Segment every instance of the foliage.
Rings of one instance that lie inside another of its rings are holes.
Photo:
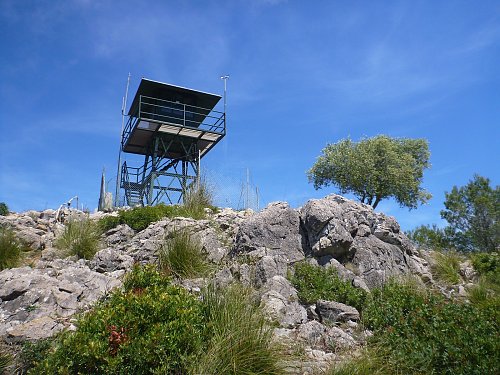
[[[7,204],[3,202],[0,202],[0,216],[7,216],[9,214],[9,210]]]
[[[384,374],[496,374],[500,372],[500,351],[498,314],[492,317],[490,310],[484,310],[479,306],[444,300],[442,296],[434,295],[427,291],[420,289],[413,283],[399,283],[393,280],[381,288],[373,291],[363,312],[363,321],[367,328],[374,330],[374,335],[369,348],[371,359],[385,364]],[[343,372],[332,372],[332,374],[340,374]],[[370,373],[359,371],[359,374]],[[356,361],[350,365],[356,366]]]
[[[7,268],[12,268],[17,266],[19,262],[21,256],[21,252],[24,246],[17,238],[14,233],[11,229],[5,228],[0,227],[0,271]]]
[[[75,332],[66,332],[58,338],[55,345],[44,361],[29,372],[32,374],[177,374],[186,373],[188,365],[196,360],[194,356],[199,352],[202,346],[203,319],[201,303],[183,288],[172,285],[152,267],[140,268],[136,266],[125,282],[125,291],[112,293],[109,297],[79,319],[77,324],[78,328]]]
[[[209,271],[209,266],[202,251],[202,246],[199,240],[193,237],[186,228],[172,231],[164,241],[159,250],[159,259],[160,269],[168,275],[175,275],[182,278],[191,278],[205,275]]]
[[[440,228],[433,224],[432,226],[426,225],[422,225],[406,233],[409,239],[418,245],[424,247],[428,249],[441,250],[447,249],[451,247],[451,245],[448,239],[444,230]]]
[[[376,207],[382,199],[393,197],[402,207],[415,208],[421,203],[425,203],[430,199],[431,195],[420,187],[423,176],[423,170],[429,167],[429,153],[427,140],[421,139],[393,138],[382,135],[371,138],[365,138],[356,143],[347,138],[333,144],[329,144],[322,150],[322,154],[313,166],[307,173],[309,179],[317,190],[324,186],[332,185],[338,188],[342,194],[351,192],[362,202]]]
[[[39,363],[43,361],[48,353],[51,347],[52,339],[43,339],[33,342],[27,341],[23,343],[22,349],[17,360],[17,374],[22,375],[28,373],[29,369],[36,367]]]
[[[498,252],[493,252],[489,253],[475,253],[471,255],[472,264],[474,268],[480,275],[485,276],[490,276],[495,278],[500,281],[500,257]]]
[[[78,256],[78,258],[91,259],[98,250],[102,231],[99,225],[94,221],[88,218],[81,219],[71,219],[66,225],[62,234],[56,239],[55,243],[56,247],[63,250],[67,250],[69,254]]]
[[[361,311],[363,307],[367,295],[365,291],[361,289],[353,287],[350,282],[341,280],[333,267],[327,268],[312,265],[307,262],[300,262],[295,265],[295,270],[294,274],[290,276],[290,280],[298,292],[299,301],[304,304],[314,304],[317,300],[321,299],[339,302],[355,307]]]
[[[216,288],[212,285],[205,289],[202,295],[204,315],[207,322],[207,329],[205,335],[208,341],[207,348],[194,363],[191,373],[196,374],[209,374],[213,375],[222,374],[277,374],[281,373],[278,363],[280,359],[279,349],[271,340],[272,330],[266,323],[261,311],[258,306],[258,301],[253,299],[250,290],[235,284],[223,289]]]
[[[448,221],[449,225],[446,229],[455,247],[460,250],[469,251],[475,250],[484,251],[494,251],[500,248],[500,185],[493,188],[490,185],[490,179],[475,175],[471,181],[466,185],[461,187],[454,186],[450,192],[445,194],[445,200],[444,204],[446,209],[441,211],[442,218]]]
[[[460,283],[460,264],[461,258],[457,253],[452,251],[446,252],[433,252],[433,258],[434,262],[431,267],[432,275],[437,279],[451,285]]]

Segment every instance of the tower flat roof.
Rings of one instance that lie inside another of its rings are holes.
[[[221,96],[217,95],[170,84],[142,78],[136,93],[129,110],[128,115],[134,115],[137,111],[140,100],[140,95],[174,102],[178,101],[181,103],[192,105],[210,110],[214,108],[220,100]]]

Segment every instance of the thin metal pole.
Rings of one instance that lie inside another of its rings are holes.
[[[128,75],[126,88],[125,95],[122,102],[122,123],[120,136],[120,140],[118,160],[117,174],[116,181],[115,202],[114,207],[118,207],[120,199],[119,195],[120,191],[121,169],[121,161],[122,145],[124,128],[125,120],[125,113],[127,102],[129,86],[131,74],[129,73]]]
[[[226,121],[226,117],[227,99],[227,80],[228,80],[230,76],[228,75],[224,75],[220,77],[224,82],[224,118]]]

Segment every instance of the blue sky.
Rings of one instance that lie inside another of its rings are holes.
[[[349,136],[354,140],[383,133],[395,137],[427,138],[430,146],[432,168],[425,172],[424,185],[435,197],[428,204],[412,211],[401,209],[391,199],[380,204],[378,210],[395,216],[406,230],[425,223],[441,223],[439,212],[443,207],[444,193],[456,185],[465,185],[475,172],[490,178],[495,185],[499,183],[500,59],[500,1],[286,1],[272,0],[236,1],[110,1],[76,0],[56,1],[0,0],[0,198],[13,210],[55,208],[76,194],[84,206],[93,210],[97,205],[101,170],[106,168],[110,190],[114,190],[121,118],[121,104],[129,71],[131,75],[131,95],[142,77],[220,94],[224,91],[220,74],[229,74],[227,136],[201,163],[219,182],[223,191],[239,192],[247,167],[253,184],[259,187],[261,204],[284,199],[297,208],[308,200],[334,192],[333,187],[315,191],[305,175],[325,145]]]

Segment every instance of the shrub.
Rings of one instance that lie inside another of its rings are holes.
[[[74,332],[66,332],[59,337],[46,359],[29,372],[33,374],[185,374],[190,363],[197,361],[195,355],[200,352],[202,345],[203,319],[201,303],[184,289],[178,286],[172,285],[152,267],[140,268],[136,266],[125,282],[125,290],[112,293],[109,298],[101,302],[91,311],[82,316],[77,323],[78,329]]]
[[[490,253],[476,253],[471,255],[471,259],[474,269],[482,276],[494,276],[498,281],[500,278],[500,257],[498,252],[492,252]]]
[[[45,359],[51,347],[52,341],[54,339],[43,339],[38,341],[32,342],[27,341],[23,344],[22,349],[17,360],[17,374],[20,375],[27,374],[30,369],[37,366],[41,362]]]
[[[278,374],[282,372],[278,364],[280,360],[280,352],[275,343],[271,343],[272,329],[267,324],[258,305],[258,301],[253,299],[250,290],[239,285],[235,284],[222,290],[210,285],[202,294],[203,308],[207,328],[205,334],[207,345],[204,351],[193,364],[192,374],[208,374],[212,375],[223,374]]]
[[[0,271],[7,268],[11,268],[16,267],[19,263],[21,252],[23,245],[17,238],[12,230],[7,228],[0,228]]]
[[[446,374],[496,374],[500,372],[500,363],[499,320],[487,311],[474,305],[448,301],[441,296],[430,294],[430,292],[415,288],[415,284],[407,283],[400,284],[394,281],[386,284],[383,288],[373,291],[363,311],[363,321],[366,326],[375,331],[368,354],[387,366],[385,374],[429,374],[433,373]]]
[[[322,299],[343,303],[355,307],[361,311],[363,307],[366,297],[366,292],[361,289],[353,287],[350,282],[341,280],[334,268],[327,268],[316,266],[306,262],[300,262],[295,265],[295,271],[294,275],[290,277],[290,280],[298,292],[299,301],[304,304],[314,304],[317,300]]]
[[[159,259],[160,269],[167,274],[183,278],[188,277],[196,277],[204,275],[209,271],[209,266],[202,251],[202,244],[190,234],[186,228],[179,230],[175,230],[168,235],[165,239],[159,250]]]
[[[7,216],[9,214],[9,210],[7,205],[3,202],[0,202],[0,216]]]
[[[98,224],[90,219],[87,218],[78,220],[74,219],[70,220],[66,225],[64,231],[61,236],[57,238],[55,244],[59,249],[66,250],[72,255],[78,256],[78,258],[91,259],[98,250],[100,239],[102,232]]]
[[[448,284],[458,284],[460,281],[460,263],[461,259],[459,255],[455,252],[450,251],[448,252],[434,252],[433,256],[434,262],[431,267],[432,275],[437,279]]]

